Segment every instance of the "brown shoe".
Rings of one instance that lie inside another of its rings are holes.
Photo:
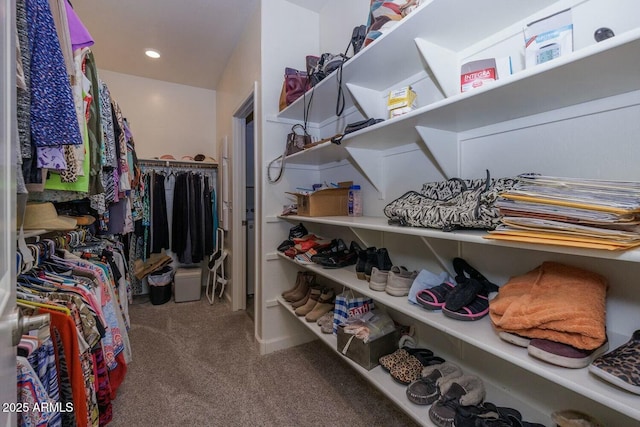
[[[312,288],[308,288],[306,293],[305,296],[298,300],[291,303],[291,305],[294,310],[304,305],[308,300],[311,294],[311,292]]]
[[[308,274],[303,273],[302,279],[301,280],[301,284],[295,291],[288,294],[284,297],[286,301],[290,302],[294,302],[303,299],[307,295],[309,288],[315,286],[315,279],[316,277],[314,273]]]
[[[310,292],[309,298],[305,304],[295,309],[295,314],[298,316],[306,316],[310,312],[311,312],[314,307],[320,298],[322,291],[320,288],[312,288]]]
[[[321,294],[316,304],[310,312],[305,315],[305,320],[308,322],[315,322],[321,317],[333,309],[335,305],[334,300],[335,296],[335,292],[330,288],[325,288]]]
[[[301,271],[298,271],[296,281],[294,287],[285,291],[281,294],[284,299],[288,301],[287,297],[289,294],[296,293],[297,291],[303,283],[303,280],[305,272]]]

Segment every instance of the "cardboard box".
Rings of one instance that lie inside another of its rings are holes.
[[[202,269],[199,267],[195,268],[177,268],[174,278],[174,301],[177,302],[196,301],[201,299],[201,279]]]
[[[357,338],[353,335],[344,332],[344,326],[340,325],[337,331],[337,351],[343,354],[367,370],[371,370],[379,364],[379,357],[392,353],[398,349],[399,333],[395,331],[367,343]]]
[[[313,217],[320,216],[344,216],[348,215],[348,196],[349,188],[353,182],[344,182],[338,184],[339,188],[333,188],[317,190],[310,194],[296,193],[288,193],[297,196],[297,214],[301,216],[309,216]]]
[[[387,109],[390,111],[399,108],[409,107],[416,108],[416,102],[417,94],[412,90],[411,86],[406,86],[400,89],[390,91],[388,98],[387,105]]]

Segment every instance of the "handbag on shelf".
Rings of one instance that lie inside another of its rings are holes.
[[[293,68],[287,67],[285,71],[284,79],[279,101],[279,110],[281,111],[291,104],[306,92],[311,87],[309,81],[307,73],[304,71],[300,71]]]
[[[296,124],[291,128],[291,132],[287,134],[285,146],[283,154],[272,160],[267,167],[267,178],[270,183],[276,183],[281,179],[284,169],[285,163],[287,156],[294,154],[300,151],[304,150],[305,146],[310,146],[312,143],[311,135],[306,132],[306,127],[301,124]],[[280,161],[280,165],[278,167],[278,174],[274,179],[271,175],[271,170],[278,161]],[[300,128],[302,133],[297,133]]]
[[[458,229],[495,229],[499,223],[501,216],[495,202],[501,193],[512,188],[516,182],[516,178],[509,178],[491,179],[487,170],[487,178],[476,180],[464,180],[456,178],[445,181],[424,184],[421,193],[414,191],[409,191],[387,205],[384,209],[384,213],[389,219],[389,223],[417,227],[436,228],[445,231],[450,231]]]
[[[287,136],[286,148],[285,155],[287,156],[298,152],[304,150],[305,146],[312,143],[311,136],[307,132],[304,126],[300,124],[297,124],[292,127],[291,132]],[[302,133],[298,133],[296,129],[301,129]]]

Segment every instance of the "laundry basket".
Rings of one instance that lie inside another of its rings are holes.
[[[149,287],[149,292],[150,300],[153,305],[159,305],[164,304],[171,299],[174,271],[172,267],[167,265],[159,270],[152,272],[147,276]]]

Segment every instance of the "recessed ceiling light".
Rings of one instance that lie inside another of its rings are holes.
[[[160,53],[157,51],[153,49],[146,49],[145,52],[146,55],[151,58],[155,59],[160,58]]]

